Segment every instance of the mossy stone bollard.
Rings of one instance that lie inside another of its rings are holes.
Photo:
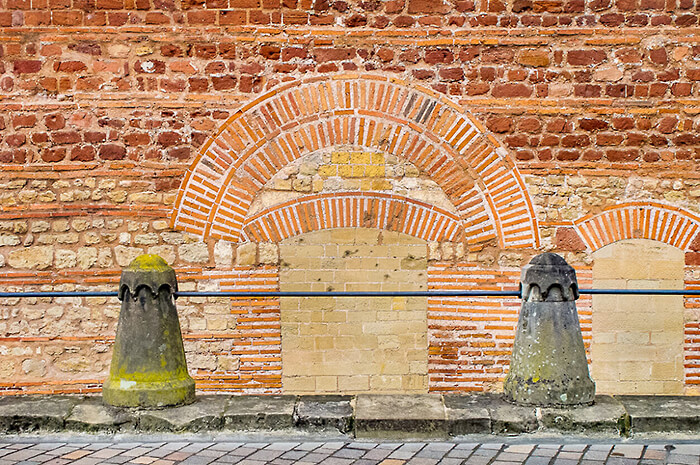
[[[181,332],[173,295],[178,289],[174,270],[158,255],[143,255],[138,257],[123,271],[119,287],[119,298],[122,302],[109,377],[103,385],[103,401],[112,406],[153,408],[191,403],[195,399],[193,379],[188,375]]]
[[[504,392],[506,399],[517,404],[537,406],[569,406],[590,404],[594,401],[595,385],[590,376],[575,301],[578,297],[578,285],[574,269],[558,254],[544,253],[535,257],[522,269],[521,282],[522,304],[514,344],[509,373],[504,384]]]

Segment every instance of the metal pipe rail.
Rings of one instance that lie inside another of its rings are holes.
[[[174,297],[246,297],[250,298],[273,297],[516,297],[520,298],[522,293],[518,290],[507,291],[485,290],[452,290],[448,291],[239,291],[182,291],[174,293]],[[579,294],[584,295],[665,295],[700,296],[700,289],[579,289]],[[0,298],[34,298],[57,297],[117,297],[118,293],[114,291],[52,291],[26,292],[21,291],[17,292],[0,292]]]

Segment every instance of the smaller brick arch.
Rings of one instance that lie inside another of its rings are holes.
[[[248,218],[243,227],[243,240],[259,242],[270,241],[277,242],[301,234],[323,229],[356,227],[381,229],[404,233],[429,241],[461,241],[464,237],[464,228],[459,218],[450,212],[423,202],[396,195],[377,193],[347,192],[345,193],[309,195],[276,205]]]
[[[650,239],[665,243],[686,251],[700,229],[700,217],[683,209],[654,202],[631,202],[610,207],[598,214],[585,216],[574,222],[574,226],[588,248],[594,251],[614,242],[627,239]]]

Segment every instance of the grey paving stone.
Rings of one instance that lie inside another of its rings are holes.
[[[467,459],[464,463],[464,464],[471,465],[487,465],[491,462],[491,457],[484,456],[480,455],[473,455]]]
[[[287,460],[279,458],[277,458],[270,462],[270,464],[277,465],[290,465],[294,462],[291,460]]]
[[[696,465],[700,464],[700,457],[697,455],[690,455],[678,454],[674,452],[670,453],[666,460],[669,463],[688,465]]]
[[[347,458],[359,458],[364,455],[366,451],[361,449],[344,448],[336,451],[333,455],[334,457]]]
[[[317,463],[329,457],[329,455],[327,454],[321,454],[314,452],[310,452],[310,453],[306,455],[303,459],[304,462],[308,462]]]
[[[29,449],[21,449],[23,450],[18,450],[4,456],[3,455],[3,460],[19,461],[23,460],[27,460],[42,454],[42,451],[35,450]]]
[[[634,465],[638,464],[639,460],[638,459],[621,457],[615,457],[611,456],[606,460],[606,465]]]
[[[113,457],[123,452],[124,451],[120,449],[110,448],[106,448],[98,451],[93,452],[90,456],[94,458],[99,458],[104,459]]]
[[[355,433],[357,437],[448,437],[448,428],[444,406],[441,396],[437,395],[423,394],[395,396],[387,395],[361,394],[356,397],[355,418]]]
[[[182,461],[178,463],[182,465],[206,465],[214,461],[215,459],[210,457],[206,457],[197,455],[193,455]],[[263,462],[256,462],[261,464],[265,462]],[[241,463],[243,462],[238,462]]]
[[[282,455],[285,451],[281,451],[264,449],[265,450],[259,450],[246,458],[253,460],[270,461]]]
[[[462,449],[456,448],[452,450],[447,454],[447,457],[452,457],[461,459],[465,459],[469,457],[473,453],[473,449]]]
[[[414,457],[407,461],[405,465],[436,465],[439,460],[439,459],[424,457]]]
[[[295,412],[296,422],[296,426],[306,429],[334,429],[342,433],[347,433],[351,431],[353,426],[353,410],[351,404],[352,396],[304,396],[297,401]]]
[[[196,453],[198,455],[209,457],[218,458],[224,455],[227,455],[225,451],[216,450],[212,450],[208,448],[206,449]],[[148,454],[152,456],[152,453]]]
[[[519,454],[506,452],[502,452],[496,456],[496,460],[500,461],[517,462],[523,462],[527,459],[528,455],[526,454]]]
[[[104,460],[104,463],[111,463],[120,464],[125,463],[133,459],[132,457],[124,456],[119,455],[119,456],[112,457]]]
[[[623,404],[630,417],[632,432],[688,431],[700,432],[700,397],[694,396],[615,396]]]
[[[249,447],[246,445],[244,445],[240,447],[235,449],[234,450],[229,452],[230,455],[239,456],[247,456],[252,454],[258,451],[260,449],[256,448]]]
[[[401,452],[403,451],[394,451],[387,457],[388,459],[407,460],[411,459],[415,454],[415,452],[407,451]]]
[[[318,464],[323,465],[348,465],[352,464],[355,460],[348,458],[344,458],[338,457],[332,456],[334,457],[329,457],[325,459]]]
[[[286,459],[293,460],[298,460],[307,455],[308,453],[307,451],[291,450],[292,451],[285,452],[281,457]]]
[[[442,459],[438,462],[438,465],[460,465],[462,462],[462,460],[457,458],[451,458],[447,457]]]
[[[376,448],[378,449],[373,449],[365,452],[362,458],[370,460],[381,460],[386,458],[390,456],[393,451],[389,449],[382,449]]]
[[[354,462],[354,465],[378,465],[378,463],[381,463],[377,460],[369,459],[359,459]]]
[[[551,462],[551,457],[547,456],[529,456],[525,462],[525,465],[547,465]]]
[[[579,460],[565,459],[564,458],[560,459],[555,457],[550,463],[553,465],[578,465]]]
[[[583,458],[585,460],[594,460],[603,461],[607,458],[609,454],[609,450],[589,450],[584,453]]]
[[[319,449],[319,451],[335,451],[340,449],[344,447],[346,444],[345,442],[327,442],[322,445]]]
[[[77,465],[95,465],[101,462],[103,460],[94,458],[85,457],[71,462],[72,464]]]

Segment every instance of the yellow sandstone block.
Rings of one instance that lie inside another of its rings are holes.
[[[371,158],[372,154],[368,152],[354,152],[350,154],[350,163],[357,165],[361,164],[366,165],[371,163]]]

